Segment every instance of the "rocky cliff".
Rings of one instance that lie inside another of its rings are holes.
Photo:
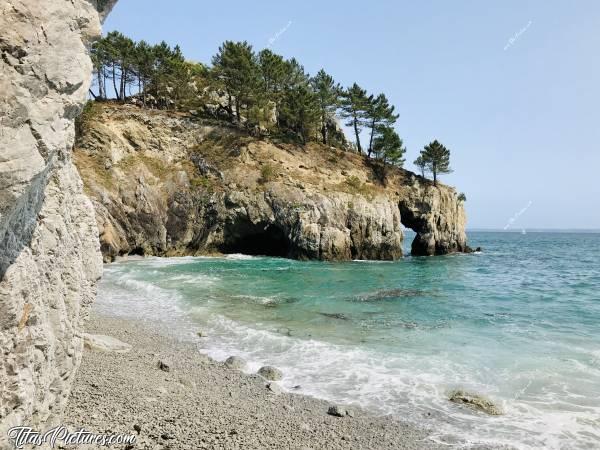
[[[379,180],[376,169],[366,157],[313,143],[304,147],[253,138],[234,128],[182,114],[143,110],[136,107],[97,103],[86,110],[75,152],[75,160],[95,208],[105,262],[126,254],[173,255],[237,252],[320,260],[374,259],[392,260],[402,256],[403,225],[418,232],[412,247],[413,255],[428,255],[467,251],[464,209],[454,189],[443,185],[438,186],[405,170],[389,169],[385,186]]]
[[[91,64],[86,47],[100,32],[100,11],[107,12],[112,2],[102,1],[103,5],[83,0],[58,0],[47,2],[35,0],[3,0],[0,4],[0,367],[0,448],[7,446],[6,429],[17,424],[40,425],[53,420],[64,404],[81,355],[82,324],[88,304],[94,300],[96,283],[101,273],[101,260],[92,204],[83,193],[81,180],[71,160],[71,153],[74,137],[74,121],[84,103],[91,78]]]

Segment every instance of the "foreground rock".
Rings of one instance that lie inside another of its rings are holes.
[[[121,255],[140,254],[166,256],[222,253],[243,253],[306,259],[333,260],[367,259],[372,260],[393,260],[402,256],[403,224],[418,231],[412,254],[428,255],[467,251],[464,208],[454,189],[443,185],[433,186],[431,182],[402,169],[390,169],[386,186],[382,185],[369,161],[362,156],[313,143],[303,147],[255,139],[230,128],[180,114],[144,110],[128,105],[95,104],[88,114],[77,142],[76,162],[95,207],[104,259],[109,262]]]
[[[267,380],[272,381],[278,381],[282,379],[283,377],[283,373],[278,369],[274,367],[270,366],[264,366],[259,369],[257,373],[261,376]]]
[[[462,404],[490,415],[502,415],[503,413],[502,409],[496,405],[490,400],[477,394],[467,392],[460,390],[450,392],[449,400],[455,403]]]
[[[131,345],[128,344],[110,336],[85,334],[84,337],[84,348],[92,350],[110,352],[123,353],[128,353],[131,349]]]
[[[232,356],[228,358],[227,359],[224,364],[230,369],[237,370],[244,370],[246,367],[246,361],[242,358],[236,356]]]
[[[53,422],[62,410],[82,354],[82,326],[89,304],[94,300],[96,283],[101,273],[101,260],[92,205],[83,193],[81,180],[70,158],[74,139],[74,120],[81,110],[90,85],[92,66],[86,46],[100,34],[100,18],[93,2],[85,0],[59,1],[19,0],[3,0],[0,4],[0,359],[0,447],[5,448],[6,430],[13,425],[24,424],[45,430],[45,423]],[[108,9],[114,1],[102,1],[102,6]]]
[[[332,416],[339,417],[346,417],[344,416],[354,417],[354,414],[352,410],[346,408],[346,407],[339,405],[333,405],[328,408],[328,409],[327,413]]]

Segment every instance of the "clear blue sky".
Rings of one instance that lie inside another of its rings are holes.
[[[401,115],[397,128],[407,147],[407,168],[413,170],[412,162],[424,144],[436,138],[451,149],[454,173],[441,178],[466,193],[469,227],[503,228],[510,219],[532,202],[530,207],[516,220],[512,228],[600,228],[600,184],[597,180],[600,163],[600,0],[536,1],[515,0],[496,2],[466,1],[312,1],[240,1],[216,2],[177,0],[149,2],[142,0],[120,0],[105,24],[105,31],[118,30],[135,39],[179,44],[188,59],[208,63],[223,40],[247,40],[259,50],[275,39],[271,49],[287,57],[295,56],[312,75],[322,67],[345,86],[355,81],[372,93],[384,92]]]

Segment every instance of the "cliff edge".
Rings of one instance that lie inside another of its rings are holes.
[[[75,160],[95,208],[105,262],[127,254],[168,256],[219,253],[242,253],[287,257],[299,259],[342,260],[356,259],[393,260],[402,256],[403,225],[418,232],[412,247],[412,255],[432,255],[467,251],[464,207],[453,188],[432,182],[403,169],[388,168],[386,182],[381,184],[375,164],[364,156],[315,143],[302,146],[255,138],[233,126],[180,113],[141,109],[135,106],[92,102],[83,117],[75,151]]]

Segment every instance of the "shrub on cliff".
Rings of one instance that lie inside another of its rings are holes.
[[[261,176],[259,181],[262,183],[266,183],[272,181],[276,178],[277,174],[275,168],[271,164],[267,163],[261,167]]]

